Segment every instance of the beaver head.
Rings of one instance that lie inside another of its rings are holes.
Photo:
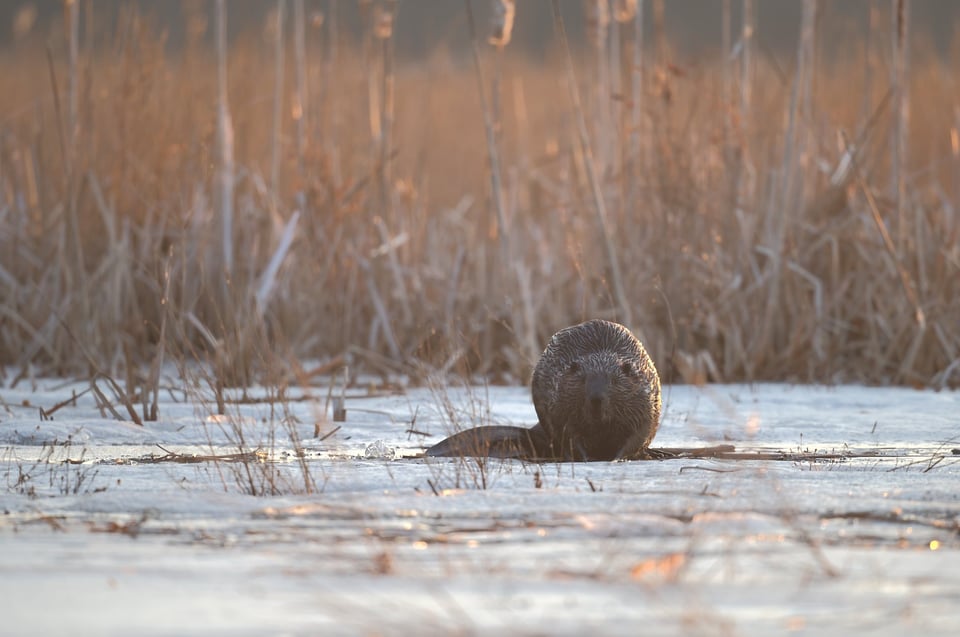
[[[656,431],[660,412],[660,383],[655,367],[639,341],[623,326],[605,321],[595,320],[561,330],[552,338],[535,369],[532,383],[533,399],[540,421],[559,456],[582,460],[610,460],[646,450]]]

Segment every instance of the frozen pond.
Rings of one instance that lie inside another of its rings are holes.
[[[769,635],[774,634],[956,634],[960,614],[960,394],[896,388],[760,386],[665,387],[665,415],[653,447],[735,446],[740,458],[556,464],[417,458],[417,453],[456,428],[485,424],[533,424],[535,417],[527,388],[413,389],[395,393],[348,390],[345,422],[332,422],[325,387],[289,391],[282,401],[258,401],[270,392],[231,393],[223,416],[203,389],[168,391],[160,398],[159,420],[140,426],[101,412],[91,392],[80,395],[89,385],[50,380],[0,389],[0,632],[7,634],[448,634],[452,633]]]

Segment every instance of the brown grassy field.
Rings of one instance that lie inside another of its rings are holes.
[[[591,316],[624,321],[643,339],[666,381],[868,382],[945,387],[960,383],[960,50],[944,57],[913,37],[900,101],[891,25],[881,19],[870,37],[825,47],[831,17],[823,15],[798,51],[785,58],[743,46],[739,55],[679,60],[663,40],[638,47],[632,19],[608,24],[568,62],[560,39],[542,61],[487,43],[486,24],[477,28],[479,70],[470,54],[439,53],[414,63],[395,59],[383,19],[358,42],[338,36],[336,23],[308,24],[293,4],[283,32],[242,36],[220,48],[201,39],[201,23],[181,50],[170,52],[150,23],[131,12],[120,17],[116,33],[95,48],[68,28],[48,45],[25,41],[0,56],[0,362],[23,373],[139,375],[161,360],[212,360],[223,384],[264,380],[264,374],[301,372],[300,360],[348,361],[352,371],[455,372],[523,382],[550,333]],[[226,95],[219,93],[218,64],[226,63]]]

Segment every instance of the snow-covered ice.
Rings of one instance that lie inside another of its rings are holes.
[[[324,387],[288,391],[283,402],[256,402],[269,393],[250,391],[218,416],[213,398],[199,389],[162,395],[159,420],[140,426],[101,413],[89,392],[42,420],[40,408],[48,411],[88,385],[42,380],[0,390],[0,633],[21,635],[78,634],[582,634],[955,634],[960,612],[960,393],[891,388],[748,385],[664,388],[665,412],[655,448],[733,444],[739,450],[835,453],[830,459],[784,461],[689,459],[638,462],[538,464],[493,460],[418,458],[418,453],[458,427],[536,422],[526,387],[411,389],[401,393],[346,392],[346,422],[331,422]]]

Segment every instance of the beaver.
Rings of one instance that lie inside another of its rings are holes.
[[[639,340],[623,325],[603,320],[595,319],[560,330],[552,337],[534,369],[531,384],[533,402],[539,421],[532,429],[508,426],[479,427],[457,433],[426,450],[427,456],[483,456],[532,460],[582,461],[648,457],[648,448],[658,428],[661,406],[660,380],[656,368]]]

